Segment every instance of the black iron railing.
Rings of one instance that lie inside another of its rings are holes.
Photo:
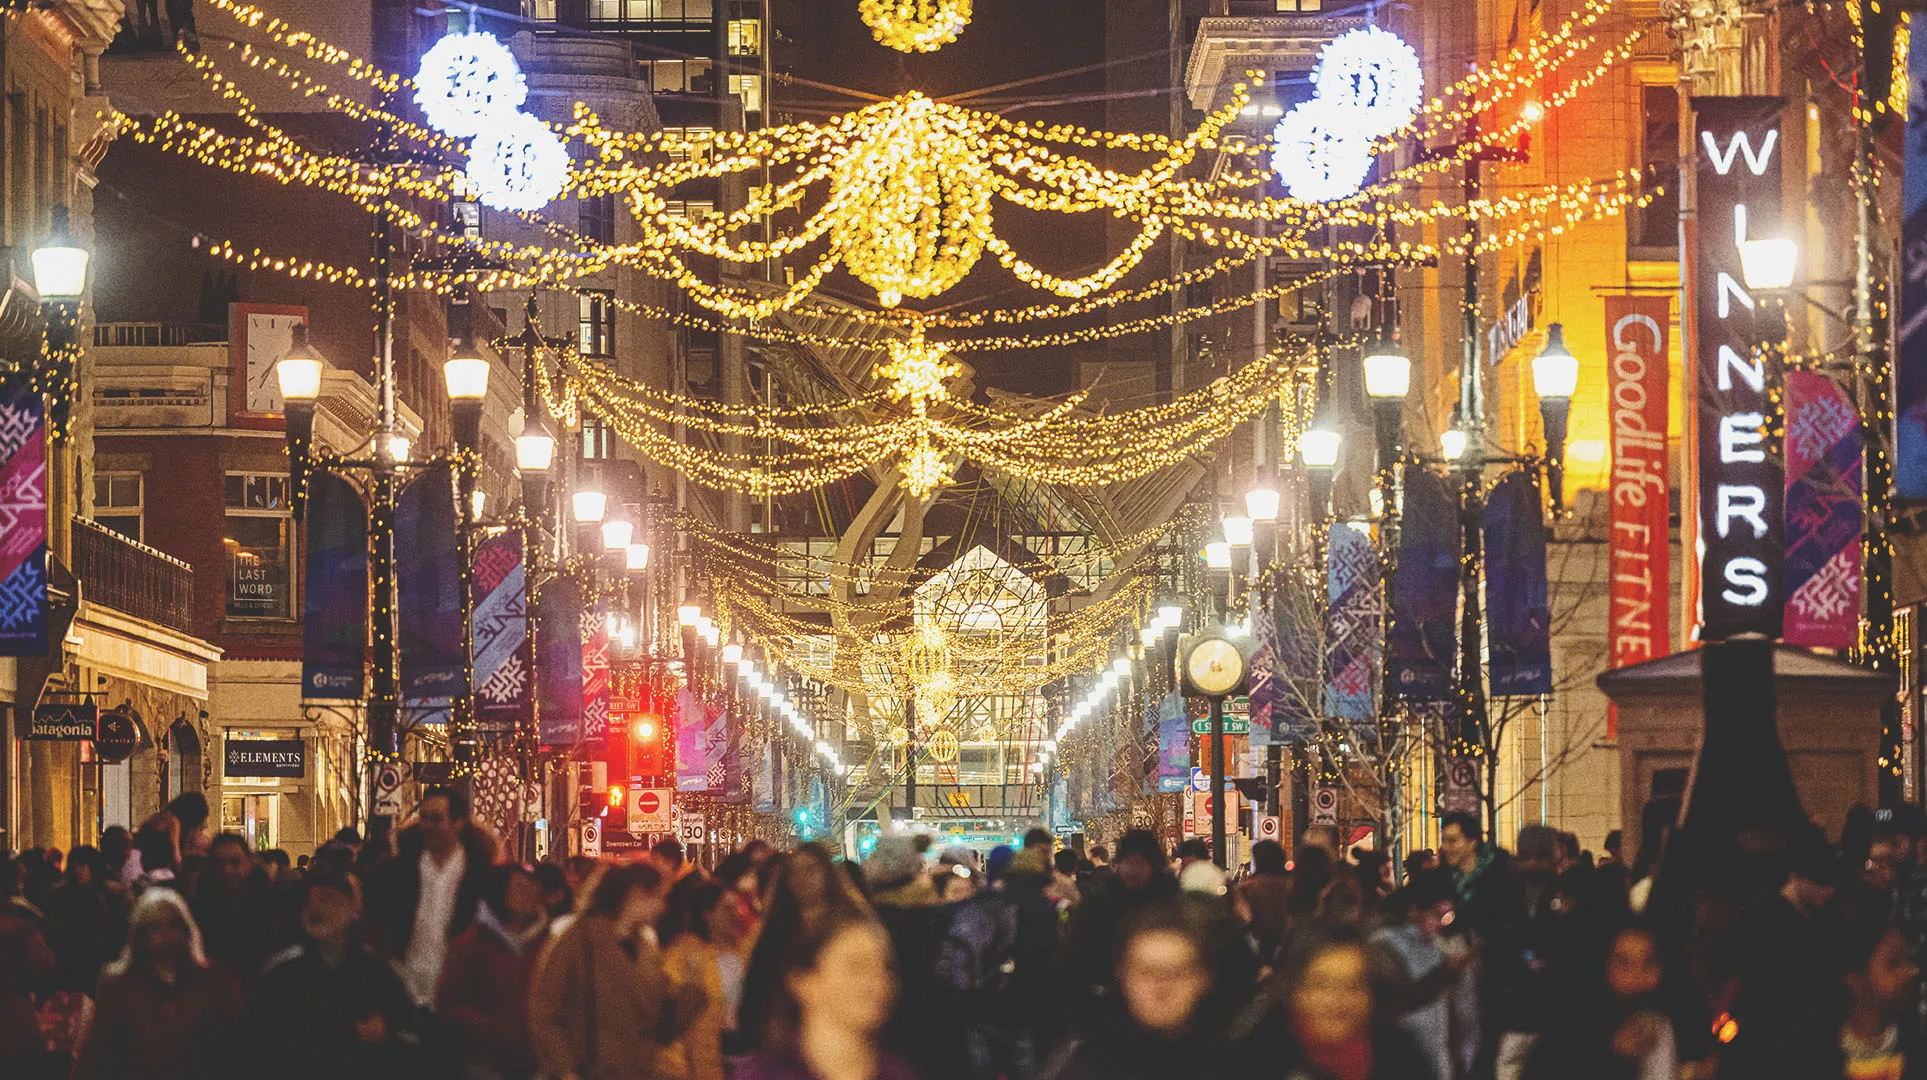
[[[190,634],[193,629],[194,575],[191,565],[127,538],[91,520],[77,517],[73,523],[73,571],[82,584],[82,595],[87,601],[110,607],[125,614]]]

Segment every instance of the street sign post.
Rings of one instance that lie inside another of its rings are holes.
[[[1223,732],[1228,735],[1248,735],[1250,731],[1250,722],[1248,718],[1243,719],[1226,716],[1223,722]],[[1193,734],[1209,736],[1211,728],[1211,721],[1207,719],[1196,719],[1192,721]]]

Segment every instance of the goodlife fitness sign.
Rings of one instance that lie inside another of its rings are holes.
[[[1777,236],[1781,220],[1781,99],[1769,97],[1693,97],[1696,118],[1696,241],[1693,287],[1698,382],[1697,441],[1702,637],[1713,641],[1753,632],[1777,639],[1781,632],[1783,601],[1783,462],[1768,450],[1766,429],[1780,373],[1763,360],[1757,347],[1764,339],[1758,301],[1745,287],[1737,245],[1743,238]]]

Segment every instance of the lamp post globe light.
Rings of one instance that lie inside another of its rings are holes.
[[[314,419],[326,361],[310,343],[306,323],[297,323],[293,326],[291,347],[276,361],[276,376],[283,403],[290,458],[290,506],[296,522],[302,520],[305,510],[307,465],[311,450]]]
[[[1440,434],[1440,454],[1449,461],[1456,462],[1463,458],[1467,443],[1466,433],[1462,428],[1455,425]]]
[[[1563,466],[1568,430],[1569,408],[1578,382],[1580,363],[1563,342],[1563,324],[1553,323],[1549,326],[1547,344],[1532,362],[1532,375],[1539,402],[1547,443],[1547,478],[1554,515],[1563,511]]]
[[[1750,291],[1783,290],[1791,288],[1797,272],[1799,250],[1796,241],[1783,238],[1765,238],[1742,240],[1738,245],[1743,277],[1746,285]]]
[[[52,227],[46,240],[32,252],[31,259],[35,291],[43,303],[78,303],[84,294],[91,260],[89,251],[72,236],[70,212],[66,206],[56,206],[52,212]]]
[[[1335,428],[1314,426],[1301,433],[1299,440],[1299,454],[1307,471],[1314,519],[1321,519],[1330,513],[1333,475],[1340,451],[1341,435]]]
[[[40,370],[42,381],[40,388],[48,397],[50,429],[57,441],[66,439],[67,421],[77,389],[74,384],[75,366],[79,358],[78,334],[81,302],[86,290],[91,259],[89,251],[72,236],[68,208],[59,205],[53,209],[51,234],[31,254],[34,288],[41,301],[42,313],[46,320],[46,349]]]

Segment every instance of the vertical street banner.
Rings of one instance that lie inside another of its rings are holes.
[[[538,670],[537,689],[540,743],[544,746],[574,746],[583,738],[583,686],[582,653],[579,632],[582,603],[580,587],[570,578],[558,576],[542,587],[538,595],[537,616]]]
[[[46,476],[46,423],[43,396],[22,378],[16,385],[0,389],[0,657],[45,656],[49,650],[47,566],[48,556],[48,504]]]
[[[1483,522],[1490,692],[1493,696],[1528,696],[1551,693],[1550,620],[1546,538],[1540,488],[1535,473],[1519,470],[1503,478],[1487,495]]]
[[[1184,790],[1188,782],[1191,757],[1189,720],[1186,714],[1184,699],[1179,691],[1173,690],[1162,699],[1158,713],[1159,751],[1158,788],[1160,792],[1175,792]]]
[[[1854,403],[1833,380],[1818,372],[1792,371],[1786,374],[1785,456],[1786,460],[1785,525],[1786,530],[1784,641],[1800,646],[1849,649],[1857,645],[1862,591],[1862,532],[1864,516],[1862,478],[1863,440]]]
[[[396,506],[395,542],[402,697],[412,703],[447,705],[458,691],[464,664],[462,613],[460,603],[460,555],[452,471],[444,464],[426,470],[404,488]]]
[[[1927,100],[1927,41],[1919,34],[1910,36],[1908,75],[1912,89],[1904,141],[1898,328],[1897,332],[1894,455],[1896,495],[1906,499],[1927,499],[1927,109],[1919,104]]]
[[[704,790],[719,793],[724,790],[727,777],[729,744],[728,740],[729,712],[721,705],[706,706],[705,755],[707,765]]]
[[[368,515],[357,488],[344,478],[324,473],[311,477],[306,530],[302,698],[350,700],[363,696],[369,617]]]
[[[749,772],[745,758],[746,750],[742,717],[731,717],[727,725],[727,737],[723,791],[724,803],[741,806],[749,801]]]
[[[1279,685],[1276,669],[1277,637],[1274,612],[1261,605],[1253,606],[1251,621],[1254,646],[1251,660],[1248,699],[1251,744],[1255,746],[1270,746],[1273,734],[1272,721],[1273,705]]]
[[[1609,578],[1608,664],[1615,668],[1662,657],[1671,653],[1668,455],[1668,334],[1671,298],[1660,296],[1612,295],[1604,300],[1607,340],[1612,352],[1608,374],[1611,463],[1608,551]],[[1608,719],[1608,739],[1617,736],[1617,710],[1612,706]]]
[[[676,790],[681,793],[706,791],[709,767],[707,755],[707,724],[702,704],[690,690],[684,689],[677,696],[676,741]]]
[[[1376,716],[1375,692],[1379,662],[1382,609],[1378,559],[1368,534],[1348,523],[1333,522],[1328,531],[1326,667],[1323,700],[1325,717],[1356,722],[1373,721]]]
[[[583,743],[593,746],[606,746],[609,738],[611,672],[610,668],[608,623],[603,603],[598,602],[583,609],[580,616],[581,672],[583,703]]]
[[[1388,682],[1397,698],[1408,701],[1442,701],[1454,699],[1454,673],[1456,669],[1460,544],[1457,498],[1448,478],[1421,466],[1407,464],[1404,473],[1404,497],[1387,644]]]
[[[1314,731],[1322,702],[1323,626],[1323,602],[1318,593],[1324,583],[1313,580],[1309,574],[1288,573],[1277,590],[1273,612],[1276,646],[1271,707],[1271,738],[1280,745],[1307,743]]]
[[[773,813],[776,808],[775,796],[777,779],[776,774],[777,755],[774,738],[764,740],[757,757],[758,763],[756,774],[751,787],[751,810],[756,813]]]
[[[1780,381],[1777,362],[1763,348],[1770,332],[1758,301],[1745,287],[1737,244],[1745,239],[1781,236],[1781,99],[1770,97],[1696,97],[1695,181],[1698,201],[1692,269],[1693,337],[1697,369],[1698,531],[1701,548],[1699,598],[1703,638],[1716,641],[1749,632],[1779,638],[1784,604],[1783,468],[1778,456],[1770,451],[1768,434]]]
[[[475,708],[475,720],[479,731],[507,732],[528,721],[531,664],[527,626],[526,580],[520,531],[510,530],[483,540],[475,549],[472,624]]]

